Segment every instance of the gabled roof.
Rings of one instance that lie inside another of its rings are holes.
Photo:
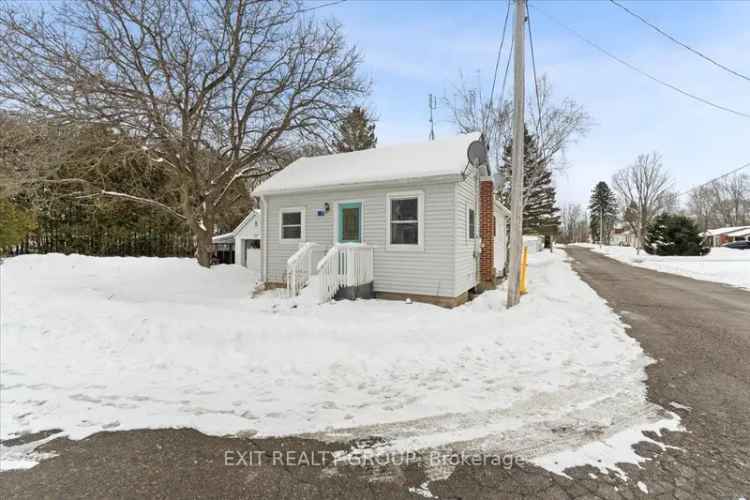
[[[250,211],[248,215],[244,218],[232,232],[218,235],[212,237],[212,243],[230,243],[234,242],[235,237],[254,217],[260,214],[260,209],[255,209]]]
[[[216,244],[223,243],[234,243],[234,234],[232,233],[224,233],[226,234],[217,235],[212,237],[212,243]]]
[[[731,232],[726,235],[728,236],[735,237],[750,236],[750,226],[748,226],[748,227]]]
[[[714,236],[731,233],[741,230],[750,228],[750,226],[737,226],[733,227],[723,227],[715,229],[710,229],[703,233],[707,236]]]
[[[388,146],[354,152],[298,159],[287,167],[264,182],[254,190],[253,194],[257,196],[271,194],[335,188],[341,186],[348,186],[413,179],[434,178],[453,176],[459,177],[468,167],[467,149],[470,143],[480,138],[480,133],[476,132],[422,143]]]
[[[260,209],[252,209],[249,213],[238,225],[232,232],[231,234],[236,236],[254,217],[260,214]]]

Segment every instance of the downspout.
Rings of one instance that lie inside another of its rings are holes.
[[[474,232],[475,230],[474,251],[475,271],[476,281],[475,286],[482,284],[481,269],[481,253],[484,242],[481,237],[481,177],[479,171],[480,167],[474,167],[475,183],[475,203]],[[477,248],[477,238],[479,242],[479,248]]]
[[[268,212],[268,208],[265,196],[261,196],[260,201],[263,219],[262,222],[261,247],[262,252],[261,269],[261,279],[264,284],[268,282],[267,270],[268,248],[268,230],[267,226]]]

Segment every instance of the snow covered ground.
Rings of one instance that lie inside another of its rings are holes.
[[[99,431],[165,427],[192,427],[211,434],[281,435],[308,434],[325,440],[381,435],[390,450],[436,449],[448,445],[455,449],[511,452],[557,471],[587,461],[603,468],[621,459],[637,460],[629,445],[641,437],[639,429],[677,428],[679,420],[645,400],[645,366],[651,362],[635,340],[625,334],[625,325],[571,269],[563,252],[532,254],[528,274],[529,293],[514,310],[503,309],[504,290],[485,293],[471,303],[451,310],[423,304],[387,301],[345,301],[320,305],[284,298],[278,290],[250,298],[255,277],[239,266],[219,266],[207,271],[188,259],[116,258],[53,255],[14,257],[0,265],[0,373],[2,377],[0,439],[56,427],[75,440]],[[0,446],[2,468],[31,466],[38,457]]]
[[[593,251],[600,253],[629,264],[669,273],[677,274],[701,280],[717,282],[750,289],[750,251],[725,248],[712,248],[708,255],[700,257],[667,257],[647,255],[644,251],[637,255],[635,247],[607,246],[590,245]]]

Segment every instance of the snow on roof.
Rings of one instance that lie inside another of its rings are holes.
[[[738,237],[746,236],[750,236],[750,227],[746,227],[748,228],[741,229],[727,234],[727,236]]]
[[[467,150],[470,143],[480,138],[480,133],[476,132],[422,143],[388,146],[365,150],[324,156],[300,158],[264,182],[254,190],[253,195],[263,195],[284,192],[312,190],[337,186],[394,181],[405,179],[459,175],[468,167]]]
[[[746,229],[750,229],[750,226],[736,226],[734,227],[723,227],[715,229],[711,229],[707,230],[704,234],[708,236],[713,236],[730,233],[737,231]]]
[[[212,242],[216,244],[217,243],[233,243],[234,241],[234,234],[232,233],[224,233],[226,234],[217,235],[212,237]]]
[[[260,209],[252,209],[249,213],[238,225],[232,232],[231,234],[236,236],[249,221],[252,220],[255,216],[260,214]]]

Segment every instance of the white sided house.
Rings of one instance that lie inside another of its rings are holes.
[[[213,237],[213,242],[215,247],[224,251],[231,252],[234,254],[233,263],[238,264],[253,270],[260,272],[260,259],[261,215],[260,210],[255,209],[250,212],[231,233],[224,234]]]
[[[493,182],[485,161],[469,163],[467,152],[470,144],[481,140],[479,132],[420,144],[392,146],[340,154],[299,159],[260,185],[253,193],[260,201],[262,210],[261,235],[261,278],[268,288],[286,286],[295,295],[307,284],[317,287],[320,301],[342,296],[370,296],[431,302],[447,306],[455,306],[467,300],[470,290],[493,287],[497,276],[504,271],[506,241],[505,234],[507,211],[495,198]],[[483,142],[473,145],[486,152]]]

